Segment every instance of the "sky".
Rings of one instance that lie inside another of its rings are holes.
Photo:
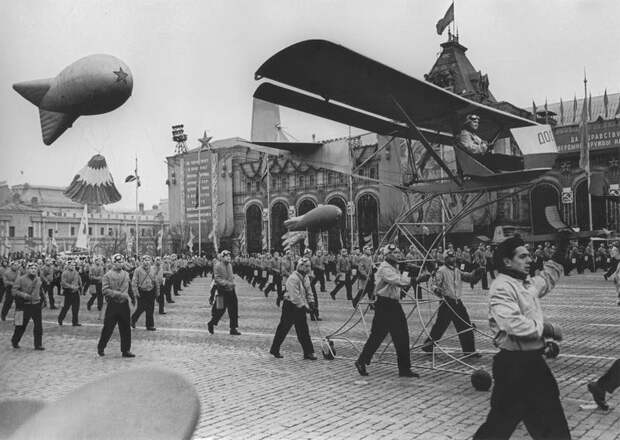
[[[447,36],[438,36],[434,27],[451,3],[447,0],[246,0],[185,0],[23,0],[0,2],[0,134],[0,179],[15,184],[66,186],[94,154],[104,154],[123,200],[107,207],[116,210],[135,208],[134,185],[124,183],[124,177],[132,173],[137,156],[142,184],[140,199],[148,207],[167,197],[165,157],[174,154],[170,125],[184,123],[190,148],[197,147],[204,130],[215,139],[250,136],[252,95],[258,84],[253,73],[269,57],[286,46],[307,39],[321,38],[333,41],[421,79],[433,65]],[[490,89],[495,97],[529,109],[533,99],[539,105],[582,96],[584,68],[592,95],[620,92],[620,57],[616,56],[620,32],[616,18],[620,16],[620,2],[613,0],[456,0],[454,13],[461,40],[474,67],[489,75]],[[107,114],[81,117],[51,146],[43,145],[37,108],[11,89],[14,82],[53,77],[75,60],[97,52],[117,56],[130,67],[134,80],[133,94],[123,106]],[[298,141],[310,141],[314,133],[319,140],[347,136],[348,127],[282,108],[282,127]]]

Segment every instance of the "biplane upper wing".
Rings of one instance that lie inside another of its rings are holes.
[[[366,130],[373,133],[388,136],[394,136],[402,138],[411,138],[411,133],[409,128],[398,122],[388,120],[339,105],[266,82],[259,85],[252,97],[338,122]],[[454,142],[452,134],[420,129],[423,134],[429,142],[445,145],[450,145]]]
[[[508,129],[537,124],[532,121],[469,100],[425,81],[414,78],[335,43],[324,40],[307,40],[289,46],[269,58],[255,73],[256,79],[266,78],[320,96],[326,101],[335,101],[404,125],[407,122],[395,104],[395,100],[419,127],[438,132],[453,133],[464,115],[471,112],[479,114],[481,118],[479,133],[483,139],[493,139],[498,133],[505,133]]]

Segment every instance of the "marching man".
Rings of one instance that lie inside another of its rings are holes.
[[[296,269],[288,278],[286,284],[286,291],[283,295],[283,301],[281,318],[274,337],[270,351],[273,356],[277,358],[283,357],[280,353],[280,347],[293,324],[295,327],[297,337],[302,347],[304,355],[304,359],[313,360],[317,359],[314,353],[314,348],[310,336],[306,317],[306,313],[314,314],[315,309],[314,296],[311,290],[310,281],[308,274],[311,269],[311,263],[309,258],[303,257],[297,262]]]
[[[131,340],[129,294],[129,274],[123,270],[124,258],[121,254],[115,254],[112,258],[113,268],[104,275],[102,281],[102,286],[103,294],[107,302],[103,326],[97,349],[99,356],[104,356],[104,351],[117,323],[118,324],[121,342],[121,348],[122,356],[126,358],[132,358],[136,356],[130,351],[131,347]]]
[[[35,262],[30,262],[27,266],[27,274],[18,279],[13,288],[13,293],[15,297],[16,307],[15,329],[12,339],[12,344],[13,348],[20,348],[19,343],[25,331],[31,318],[34,324],[34,346],[35,350],[44,350],[42,343],[42,316],[41,312],[42,308],[46,306],[44,294],[42,290],[42,281],[37,275],[38,268]]]

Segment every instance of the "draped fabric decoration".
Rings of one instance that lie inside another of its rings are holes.
[[[303,162],[299,162],[285,158],[277,158],[271,157],[269,169],[270,174],[291,173],[304,173],[310,170],[315,171],[319,171],[320,168],[318,168]],[[241,164],[240,168],[244,176],[249,179],[261,179],[265,171],[263,160],[258,160],[253,162]]]
[[[71,183],[64,192],[65,195],[75,202],[85,205],[102,205],[114,203],[121,200],[121,196],[114,184],[113,178],[107,166],[105,158],[101,155],[97,154],[90,159],[85,167],[78,172]]]

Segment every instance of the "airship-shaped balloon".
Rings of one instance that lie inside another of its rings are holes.
[[[342,211],[336,206],[327,204],[329,205],[320,205],[303,215],[292,218],[284,221],[284,226],[291,231],[310,230],[322,230],[327,229],[338,223],[339,220],[342,215]]]
[[[126,64],[117,58],[110,55],[100,54],[94,54],[80,59],[65,68],[54,78],[42,79],[17,83],[12,86],[19,94],[39,108],[43,142],[47,145],[51,145],[79,116],[100,114],[112,111],[120,106],[131,96],[133,85],[133,80],[131,72]]]

